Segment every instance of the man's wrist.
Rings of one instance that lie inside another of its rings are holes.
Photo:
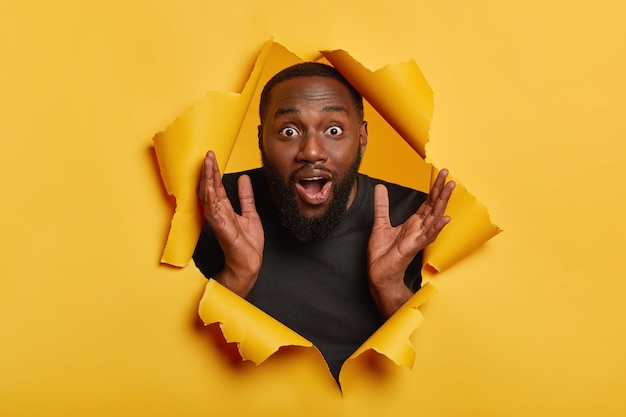
[[[226,265],[219,273],[214,276],[214,279],[243,298],[246,297],[253,287],[258,276],[258,272],[259,271],[245,274],[234,270]]]
[[[396,311],[414,294],[404,283],[402,279],[390,285],[389,284],[381,286],[370,283],[370,292],[380,312],[384,319],[388,319]]]

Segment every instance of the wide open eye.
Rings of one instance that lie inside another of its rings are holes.
[[[337,126],[332,126],[327,129],[326,129],[325,133],[331,136],[338,136],[342,134],[343,133],[343,129],[341,127]]]
[[[285,127],[279,131],[279,134],[284,137],[289,138],[297,136],[299,133],[295,128],[291,127]]]

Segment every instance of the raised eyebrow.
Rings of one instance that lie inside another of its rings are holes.
[[[337,105],[335,106],[328,106],[323,108],[322,111],[323,114],[328,113],[335,112],[339,112],[347,114],[349,114],[348,110],[343,106]]]
[[[289,114],[300,114],[300,111],[296,108],[278,108],[274,114],[274,118],[284,115]]]
[[[327,106],[322,109],[322,114],[337,112],[347,114],[350,112],[344,106],[338,105],[334,105],[332,106]],[[274,114],[274,118],[289,114],[299,115],[301,113],[299,109],[295,108],[278,108]]]

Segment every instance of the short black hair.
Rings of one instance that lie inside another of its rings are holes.
[[[350,93],[354,106],[354,108],[360,121],[363,121],[363,100],[361,95],[334,67],[324,64],[316,62],[304,62],[286,68],[276,74],[266,83],[261,94],[259,109],[260,122],[262,124],[267,112],[268,105],[271,99],[271,94],[274,87],[281,82],[300,77],[324,77],[334,79],[346,86]]]

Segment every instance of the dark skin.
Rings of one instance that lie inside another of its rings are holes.
[[[347,88],[335,79],[321,77],[298,77],[279,83],[273,89],[266,117],[259,129],[259,147],[267,163],[286,183],[292,173],[296,172],[296,199],[299,208],[306,216],[314,216],[326,210],[333,196],[332,185],[333,178],[342,178],[358,153],[364,152],[367,144],[367,125],[358,116]],[[385,185],[376,185],[374,199],[374,222],[368,245],[368,276],[370,291],[383,318],[388,318],[414,294],[404,283],[404,272],[417,253],[435,240],[450,219],[444,212],[455,185],[452,181],[446,183],[448,172],[444,168],[439,174],[424,204],[403,224],[394,227],[390,224],[388,195]],[[255,207],[252,187],[249,177],[243,175],[239,178],[238,187],[242,215],[235,213],[224,189],[214,153],[209,150],[204,161],[199,187],[199,197],[204,209],[204,216],[211,226],[225,256],[225,267],[213,278],[240,296],[246,297],[256,282],[262,261],[264,242],[263,228]],[[356,195],[357,185],[355,180],[348,201],[349,208]]]

